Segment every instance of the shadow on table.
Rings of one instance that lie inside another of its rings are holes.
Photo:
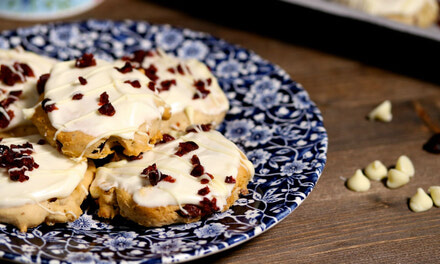
[[[228,27],[236,28],[279,39],[291,43],[311,48],[360,61],[367,64],[435,83],[440,83],[440,74],[435,63],[440,62],[440,42],[435,41],[400,32],[348,18],[339,17],[276,0],[258,1],[260,0],[244,0],[204,1],[190,0],[150,0],[158,4],[180,10],[200,19],[210,21]]]

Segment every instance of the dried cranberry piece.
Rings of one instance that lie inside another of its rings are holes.
[[[12,91],[8,94],[13,97],[17,97],[17,98],[22,95],[23,91],[19,90],[20,91]]]
[[[124,66],[120,68],[115,67],[115,69],[122,73],[123,74],[129,73],[129,72],[133,71],[133,67],[131,63],[130,62],[126,62]]]
[[[176,72],[174,68],[168,68],[167,71],[173,74],[175,74],[175,72]]]
[[[197,133],[200,131],[206,132],[211,130],[212,128],[212,124],[203,124],[199,125],[195,125],[189,126],[186,130],[187,133],[192,133],[190,132]]]
[[[39,145],[43,145],[47,143],[46,142],[44,139],[38,139],[40,140],[36,143]]]
[[[80,68],[84,68],[97,65],[96,64],[96,60],[94,59],[94,55],[89,53],[86,53],[81,56],[83,57],[78,58],[75,63],[75,67]]]
[[[186,75],[185,74],[181,65],[182,64],[178,64],[177,69],[178,73],[182,75]]]
[[[152,63],[148,68],[144,68],[144,72],[147,77],[151,80],[155,82],[158,78],[157,74],[156,74],[158,70],[157,69]]]
[[[101,105],[108,104],[109,102],[109,97],[107,93],[105,92],[104,92],[100,95],[99,104],[97,105]]]
[[[2,64],[0,67],[0,79],[5,85],[12,86],[16,84],[14,83],[19,83],[23,82],[23,81],[20,76],[16,73],[15,73],[7,66]]]
[[[11,110],[6,111],[8,117],[5,116],[3,112],[4,111],[0,111],[0,128],[6,128],[10,123],[10,122],[15,116],[14,112]]]
[[[236,180],[231,176],[227,176],[225,179],[225,183],[231,184],[235,184],[236,182]]]
[[[158,88],[159,93],[164,91],[168,91],[172,85],[176,85],[176,80],[172,79],[170,80],[165,80],[161,82],[160,83],[160,88]]]
[[[103,115],[112,116],[115,114],[115,110],[111,103],[107,103],[103,105],[97,110]]]
[[[161,144],[169,142],[174,140],[176,139],[172,136],[168,134],[163,134],[162,139],[160,142],[156,143],[156,145],[159,144]]]
[[[72,96],[72,100],[81,100],[83,98],[83,94],[82,93],[78,93]]]
[[[438,133],[436,133],[423,145],[423,149],[428,152],[436,154],[439,154],[440,152],[440,134]]]
[[[155,83],[151,81],[148,83],[148,88],[154,92],[156,90]]]
[[[19,71],[20,72],[25,76],[31,77],[35,77],[34,73],[32,69],[28,64],[15,62],[13,66],[15,70]]]
[[[38,81],[37,82],[37,86],[36,84],[38,94],[40,94],[40,96],[43,92],[44,94],[45,86],[46,85],[48,78],[49,80],[50,74],[48,73],[40,76]]]
[[[46,113],[51,112],[55,110],[59,110],[58,109],[55,104],[56,103],[51,104],[47,104],[48,100],[49,102],[50,100],[51,99],[47,98],[45,99],[41,102],[41,104],[43,109]]]
[[[208,194],[210,191],[209,187],[207,186],[203,188],[198,191],[198,195],[204,196]]]
[[[129,84],[135,88],[141,88],[141,85],[139,81],[138,80],[130,81],[128,80],[123,83],[127,83]]]
[[[135,160],[139,160],[143,158],[143,153],[138,154],[140,155],[134,156],[130,156],[129,155],[128,160],[132,161]]]
[[[201,179],[201,183],[204,184],[208,184],[209,182],[209,180],[207,179]]]
[[[197,205],[187,204],[182,207],[186,212],[185,212],[181,210],[177,211],[178,214],[183,217],[195,218],[200,216],[202,213],[202,211]]]
[[[183,142],[179,143],[179,146],[177,152],[174,154],[176,155],[180,157],[181,157],[186,154],[194,150],[198,149],[199,146],[194,142],[192,141],[186,141],[188,142]]]
[[[153,163],[155,164],[149,166],[142,171],[141,176],[147,177],[149,181],[152,186],[153,186],[157,185],[160,181],[164,180],[171,183],[175,182],[175,179],[172,177],[168,175],[161,173],[157,168],[156,163]]]
[[[0,106],[4,108],[4,109],[8,108],[10,104],[15,103],[13,102],[17,101],[17,98],[11,97],[7,97],[7,98],[3,100],[0,102]]]
[[[122,60],[127,61],[135,62],[139,64],[139,65],[143,63],[144,58],[148,56],[149,57],[153,56],[153,52],[149,51],[140,50],[136,50],[131,56],[124,56],[122,59]]]
[[[216,198],[214,198],[211,200],[207,199],[209,198],[204,197],[202,201],[200,203],[201,212],[201,216],[204,217],[211,214],[216,211],[219,211],[220,209],[216,204]]]
[[[194,165],[199,165],[201,164],[199,159],[197,155],[193,155],[191,159],[191,164]]]
[[[78,79],[81,85],[86,85],[87,84],[87,80],[84,78],[80,76],[79,75]]]
[[[207,175],[212,179],[214,179],[214,176],[212,174],[208,173],[205,174]]]
[[[194,166],[190,174],[191,175],[195,177],[199,177],[204,174],[204,167],[202,165],[198,164]]]

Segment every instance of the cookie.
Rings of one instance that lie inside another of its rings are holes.
[[[114,152],[114,147],[123,146],[125,155],[136,156],[151,148],[154,143],[162,138],[160,128],[162,120],[168,119],[170,115],[169,106],[147,86],[150,81],[147,77],[135,69],[128,63],[119,67],[115,64],[94,58],[92,54],[84,54],[80,59],[57,63],[53,68],[45,85],[41,102],[33,108],[25,111],[37,128],[50,144],[60,149],[63,154],[73,157],[84,157],[96,159],[103,158]]]
[[[197,129],[178,138],[166,137],[167,142],[158,144],[151,150],[136,159],[128,161],[124,160],[107,164],[97,169],[96,177],[90,189],[91,195],[99,202],[99,209],[98,216],[106,218],[112,218],[118,214],[144,226],[152,226],[156,227],[176,223],[187,223],[197,221],[216,212],[227,210],[238,198],[240,194],[247,194],[247,185],[254,174],[254,169],[251,163],[239,149],[236,145],[216,131],[205,131]]]
[[[76,220],[82,213],[80,206],[88,194],[88,189],[94,177],[94,167],[91,163],[89,166],[85,160],[77,162],[64,156],[46,142],[38,134],[24,137],[12,138],[4,138],[0,143],[0,222],[14,225],[23,232],[44,222],[49,225]]]
[[[211,123],[219,125],[222,122],[229,107],[228,99],[220,87],[216,78],[205,64],[195,59],[181,59],[167,54],[159,49],[154,51],[137,51],[129,56],[123,57],[122,61],[129,61],[139,69],[154,82],[150,85],[166,103],[170,105],[172,110],[172,115],[170,119],[162,123],[162,131],[168,132],[171,130],[185,130],[186,127],[193,124],[204,124]]]
[[[0,137],[11,136],[15,136],[28,135],[38,133],[29,120],[25,119],[21,109],[33,107],[39,100],[39,96],[37,88],[37,84],[40,76],[49,72],[56,61],[52,59],[35,54],[31,52],[27,52],[20,48],[9,50],[0,50]]]

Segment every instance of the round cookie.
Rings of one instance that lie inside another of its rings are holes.
[[[130,62],[118,68],[115,64],[94,58],[92,54],[84,54],[80,59],[57,63],[53,68],[44,88],[44,93],[41,103],[26,112],[41,134],[45,136],[50,144],[59,148],[63,154],[73,157],[102,158],[114,152],[114,146],[123,146],[125,155],[134,156],[151,148],[156,141],[161,139],[160,125],[163,119],[168,119],[170,114],[168,105],[146,86],[150,81],[146,76],[131,67]]]
[[[93,179],[95,168],[92,164],[87,165],[87,161],[77,162],[61,154],[48,144],[38,134],[24,137],[1,139],[0,145],[0,222],[12,224],[25,233],[29,227],[34,227],[44,222],[49,225],[76,220],[82,213],[80,206],[88,194],[88,189]]]
[[[187,223],[196,221],[217,211],[225,211],[237,200],[240,193],[247,194],[247,185],[254,173],[253,165],[238,148],[235,144],[228,140],[217,131],[203,131],[199,129],[194,132],[190,132],[176,139],[165,137],[168,142],[158,144],[151,150],[145,153],[138,159],[128,161],[124,160],[110,163],[97,169],[96,177],[91,187],[90,191],[93,198],[97,199],[100,207],[97,215],[107,218],[113,218],[117,213],[143,226],[161,226],[176,223]]]
[[[33,53],[25,51],[21,48],[9,50],[0,50],[0,137],[11,136],[15,136],[28,135],[37,133],[37,131],[29,120],[25,119],[21,109],[33,107],[39,100],[39,94],[37,90],[37,83],[40,76],[49,72],[56,61]]]
[[[162,131],[167,132],[171,130],[183,130],[190,125],[211,123],[217,125],[222,122],[229,107],[228,99],[220,87],[216,78],[205,64],[195,59],[181,59],[167,54],[160,49],[153,51],[136,51],[132,55],[124,57],[122,60],[131,62],[136,66],[154,82],[151,86],[165,102],[171,106],[172,115],[170,119],[162,123]]]

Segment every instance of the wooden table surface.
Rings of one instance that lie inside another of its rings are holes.
[[[435,122],[440,123],[440,87],[437,74],[428,65],[435,57],[428,48],[432,50],[440,44],[413,38],[397,33],[351,21],[343,20],[275,1],[263,4],[258,1],[245,1],[239,4],[229,1],[211,3],[192,1],[174,1],[106,0],[100,6],[90,11],[64,20],[98,18],[146,20],[153,23],[165,23],[206,32],[251,50],[286,70],[295,80],[303,85],[322,112],[329,138],[328,161],[317,186],[301,206],[273,228],[241,245],[194,262],[197,263],[440,263],[440,208],[435,207],[426,212],[414,213],[408,209],[408,200],[419,186],[426,190],[430,185],[440,185],[440,156],[422,151],[422,146],[432,134],[414,111],[413,101],[419,101]],[[416,175],[407,185],[395,190],[388,189],[382,182],[373,182],[370,191],[363,193],[356,193],[348,190],[344,185],[344,179],[349,177],[358,169],[377,159],[389,166],[394,165],[398,157],[404,154],[411,158],[416,168]],[[393,119],[391,123],[368,122],[365,117],[370,110],[385,99],[389,99],[393,106]],[[0,20],[0,30],[31,25],[35,23]]]

